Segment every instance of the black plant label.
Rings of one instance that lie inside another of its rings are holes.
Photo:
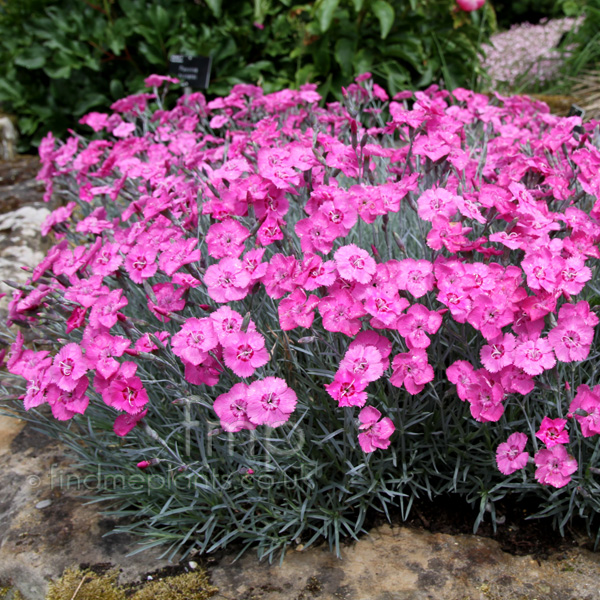
[[[169,60],[169,73],[184,82],[192,88],[208,88],[212,61],[211,57],[179,55],[172,55]]]

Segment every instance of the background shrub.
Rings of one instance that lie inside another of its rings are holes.
[[[478,50],[494,23],[494,12],[489,2],[480,14],[460,12],[452,0],[320,0],[304,3],[293,0],[198,0],[100,0],[91,3],[78,0],[0,0],[0,103],[5,111],[16,114],[21,135],[21,152],[38,143],[49,130],[61,135],[89,110],[105,110],[117,99],[142,88],[144,77],[153,72],[166,72],[169,55],[177,53],[213,55],[213,73],[209,93],[226,94],[233,84],[243,82],[259,83],[267,92],[308,82],[319,82],[322,95],[330,100],[359,73],[369,71],[393,94],[403,88],[423,88],[442,79],[449,88],[474,85],[479,71]]]

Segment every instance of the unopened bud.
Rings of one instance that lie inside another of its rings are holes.
[[[393,232],[393,236],[397,246],[405,255],[406,253],[406,248],[397,232]]]
[[[159,458],[153,458],[149,460],[144,460],[137,463],[137,467],[141,469],[145,469],[152,466],[159,464],[161,462]]]
[[[298,340],[298,343],[302,344],[306,344],[311,343],[317,340],[318,338],[315,336],[306,336],[308,337],[303,337]]]

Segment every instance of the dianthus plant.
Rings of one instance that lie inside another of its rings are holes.
[[[392,99],[365,74],[345,91],[346,102],[321,108],[313,85],[266,95],[257,86],[237,85],[229,96],[207,102],[200,92],[183,96],[168,110],[159,91],[166,78],[151,77],[152,92],[116,101],[111,115],[92,113],[81,119],[97,133],[92,141],[74,137],[60,144],[50,135],[41,143],[42,181],[64,201],[42,227],[56,242],[10,303],[10,321],[22,326],[8,356],[8,371],[28,380],[22,399],[27,410],[47,404],[55,419],[81,421],[99,407],[113,418],[115,436],[133,440],[124,456],[143,457],[140,466],[185,474],[197,507],[208,486],[207,473],[226,467],[239,475],[238,492],[211,500],[214,511],[223,508],[236,523],[219,543],[243,537],[249,522],[268,522],[272,544],[287,544],[305,534],[340,536],[361,529],[368,489],[384,506],[405,496],[411,437],[426,432],[417,451],[456,435],[464,445],[463,469],[481,459],[525,486],[572,487],[587,498],[593,483],[588,439],[600,434],[600,386],[594,380],[598,358],[595,272],[600,254],[600,155],[596,125],[550,115],[545,105],[525,98],[490,98],[462,89],[401,93]],[[284,483],[303,467],[305,489],[286,501],[298,515],[289,523],[283,506],[261,504],[261,493],[243,494],[262,473],[279,473]],[[210,518],[197,545],[210,551],[217,526]],[[319,507],[310,495],[336,497],[336,509]],[[321,479],[316,465],[322,456],[334,470]],[[457,482],[459,466],[447,476],[434,465],[440,480]],[[350,527],[343,516],[349,509],[359,515]],[[180,425],[183,407],[194,424]],[[273,440],[286,444],[285,453],[273,450]],[[335,484],[335,469],[351,483]]]

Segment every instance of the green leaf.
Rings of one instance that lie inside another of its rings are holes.
[[[353,59],[353,63],[354,69],[355,74],[359,74],[372,71],[373,67],[374,57],[372,51],[366,48],[361,48],[355,55]]]
[[[160,49],[144,42],[140,42],[139,49],[141,53],[151,64],[158,65],[163,65],[166,61],[165,57],[162,53]]]
[[[52,79],[68,79],[71,74],[71,66],[67,65],[62,66],[54,67],[45,67],[44,72]]]
[[[354,5],[355,10],[357,13],[361,11],[364,3],[364,0],[352,0]]]
[[[393,7],[389,3],[384,0],[376,0],[372,6],[372,11],[378,19],[380,23],[381,39],[385,39],[389,33],[393,25],[395,18],[395,12]]]
[[[160,6],[156,6],[154,11],[152,11],[151,17],[156,28],[161,34],[165,33],[168,31],[170,24],[170,18],[169,13],[164,7]]]
[[[322,33],[325,33],[329,28],[333,19],[333,15],[339,4],[340,0],[322,0],[318,5],[317,11],[318,15],[320,28]]]
[[[31,70],[40,68],[44,66],[46,61],[45,51],[39,46],[28,48],[15,57],[14,62],[16,64]]]
[[[102,106],[108,104],[108,99],[105,95],[98,93],[90,93],[79,101],[76,105],[74,109],[75,115],[80,116],[86,113],[91,109],[95,107]]]
[[[214,16],[218,18],[221,17],[222,9],[222,0],[206,0],[206,3],[214,14]]]
[[[115,100],[121,98],[124,94],[124,89],[123,85],[121,81],[117,79],[112,79],[109,86],[111,97]]]
[[[342,73],[346,76],[352,75],[353,67],[353,61],[356,48],[356,43],[354,39],[346,38],[341,38],[336,43],[334,55],[336,60],[342,69]]]

